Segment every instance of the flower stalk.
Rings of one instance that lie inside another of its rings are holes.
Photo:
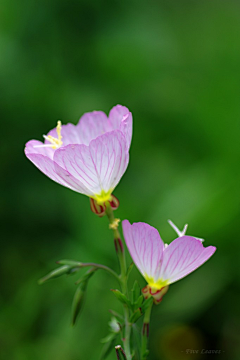
[[[119,262],[120,267],[120,271],[121,289],[124,295],[128,298],[127,279],[127,269],[124,249],[122,241],[118,230],[118,226],[119,220],[114,218],[113,209],[108,202],[106,205],[106,214],[109,220],[109,228],[113,230],[114,238],[114,243]],[[131,360],[130,338],[131,334],[131,325],[129,321],[129,311],[128,306],[124,303],[124,314],[125,330],[124,337],[123,341],[126,360]]]
[[[144,316],[142,332],[142,339],[141,356],[141,360],[147,360],[147,356],[149,351],[148,348],[149,330],[149,326],[151,313],[153,302],[147,309]]]

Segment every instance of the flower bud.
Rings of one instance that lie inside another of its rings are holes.
[[[64,265],[54,270],[38,281],[39,284],[42,284],[47,281],[51,279],[54,279],[61,276],[65,274],[69,274],[71,270],[71,267],[67,265]]]

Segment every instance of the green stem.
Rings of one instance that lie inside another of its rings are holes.
[[[121,281],[117,273],[110,268],[104,265],[90,262],[88,263],[84,263],[73,260],[63,259],[65,260],[61,260],[57,261],[57,264],[59,264],[70,267],[75,268],[89,267],[93,267],[97,269],[102,269],[106,271],[115,277],[120,284],[121,284]]]
[[[112,228],[114,236],[114,240],[116,251],[119,260],[121,275],[120,273],[121,286],[121,290],[128,298],[127,279],[127,269],[125,255],[124,250],[119,231],[118,230],[117,226],[113,228]],[[130,343],[131,329],[131,325],[129,322],[129,310],[127,306],[128,305],[124,305],[124,314],[125,328],[125,332],[123,341],[125,354],[127,360],[131,360],[132,359],[131,354]],[[107,203],[106,206],[106,214],[109,220],[110,226],[114,224],[115,224],[116,220],[114,216],[113,211],[109,203]]]
[[[151,304],[146,311],[144,316],[142,332],[142,339],[141,356],[141,360],[147,360],[148,351],[147,346],[148,348],[149,329],[150,317],[151,316],[152,304]]]

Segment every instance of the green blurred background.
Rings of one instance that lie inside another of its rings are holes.
[[[118,269],[112,238],[105,218],[100,219],[90,211],[88,198],[58,185],[39,172],[23,155],[24,143],[31,139],[42,139],[42,135],[55,126],[57,120],[76,123],[84,112],[99,110],[107,112],[117,103],[125,105],[133,112],[134,130],[129,168],[114,193],[120,200],[121,205],[115,216],[133,221],[145,221],[157,228],[165,242],[173,241],[175,234],[166,221],[170,218],[181,228],[187,221],[189,225],[188,234],[205,238],[205,246],[214,245],[219,249],[213,258],[193,274],[171,286],[161,305],[154,308],[150,333],[151,360],[217,359],[240,360],[239,294],[240,282],[239,262],[240,244],[239,236],[240,120],[240,4],[238,0],[220,1],[169,0],[153,1],[68,0],[18,1],[1,0],[0,31],[1,155],[1,239],[0,360],[97,360],[102,347],[100,340],[108,334],[109,308],[117,310],[121,308],[108,288],[117,286],[113,279],[101,271],[91,279],[84,308],[75,329],[70,326],[72,298],[75,290],[75,277],[62,277],[39,287],[37,280],[55,267],[55,261],[64,258],[100,262]],[[134,269],[130,279],[138,278],[143,287],[145,282]],[[203,350],[221,350],[217,355],[199,354]],[[198,350],[198,354],[191,354],[187,349]],[[116,359],[113,352],[108,359]]]

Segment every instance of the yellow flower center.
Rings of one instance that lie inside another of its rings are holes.
[[[156,291],[161,289],[169,284],[169,281],[167,280],[160,279],[155,282],[154,279],[155,278],[149,277],[147,274],[144,276],[149,285],[153,291],[157,290]]]
[[[103,189],[101,192],[101,194],[95,194],[92,198],[97,201],[98,204],[101,205],[106,202],[110,200],[111,202],[111,194],[113,189],[111,189],[107,192],[106,193]]]
[[[45,139],[46,140],[50,142],[49,147],[53,147],[51,148],[56,149],[58,148],[63,144],[62,139],[61,131],[62,127],[62,126],[60,119],[57,123],[56,131],[58,136],[58,138],[56,138],[50,135],[46,136],[46,135],[43,136]]]

